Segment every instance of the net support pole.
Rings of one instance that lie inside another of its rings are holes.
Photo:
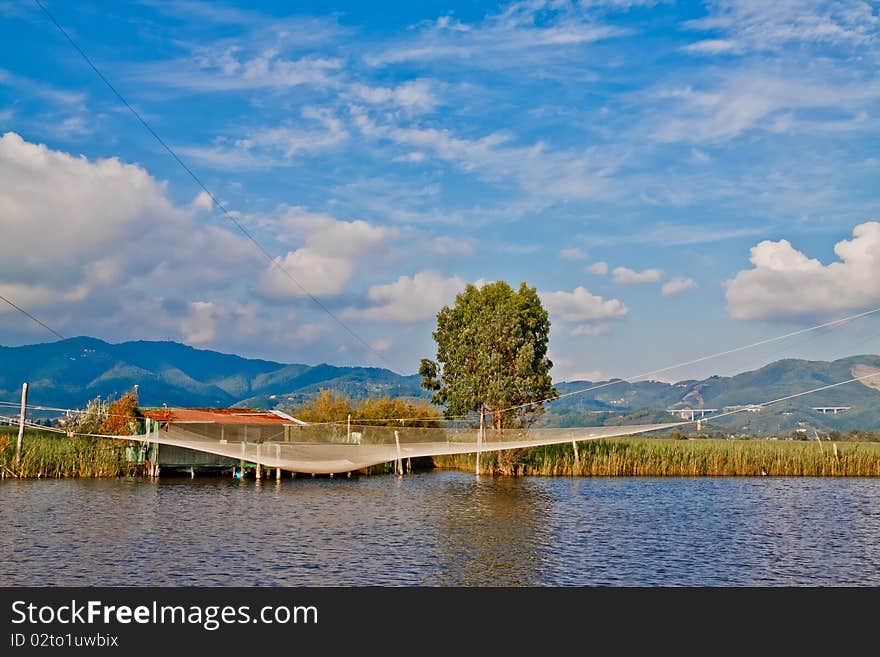
[[[258,481],[262,478],[262,469],[260,460],[261,444],[256,442],[256,458],[255,477]]]
[[[15,461],[16,470],[18,470],[20,463],[23,438],[27,404],[28,388],[28,384],[26,381],[22,386],[21,403],[19,419],[19,427],[16,444]]]
[[[396,474],[401,475],[403,474],[402,454],[399,439],[399,431],[394,431],[397,453],[397,459],[395,464],[395,468]]]
[[[573,453],[574,457],[574,469],[579,472],[580,468],[579,452],[577,442],[572,440]]]
[[[476,458],[475,474],[480,475],[480,456],[485,428],[485,405],[481,406],[480,419],[480,426],[478,436]]]
[[[154,440],[151,454],[153,455],[152,464],[153,477],[159,477],[160,472],[159,465],[159,436],[160,426],[158,422],[154,424]]]
[[[351,414],[349,413],[347,417],[347,440],[346,442],[350,444],[351,442]]]
[[[244,476],[245,464],[246,444],[246,440],[243,440],[241,444],[241,449],[240,468],[241,478],[245,477]]]
[[[279,465],[275,470],[275,475],[276,481],[280,481],[281,477],[281,469]],[[278,463],[280,463],[280,459],[281,445],[276,445],[276,458]]]

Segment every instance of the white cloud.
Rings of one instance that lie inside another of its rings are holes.
[[[695,163],[702,164],[708,164],[712,162],[712,158],[707,153],[696,148],[691,148],[691,158]]]
[[[582,324],[605,320],[617,320],[625,318],[629,311],[622,302],[616,299],[607,300],[591,293],[581,285],[570,292],[565,291],[541,292],[540,296],[549,312],[551,321],[557,321]]]
[[[287,208],[281,222],[283,229],[302,238],[305,245],[275,259],[275,264],[266,271],[262,280],[261,292],[270,298],[282,300],[305,297],[310,293],[318,297],[336,295],[344,291],[355,271],[355,267],[369,264],[370,258],[387,248],[387,243],[399,234],[395,228],[375,226],[363,220],[341,221],[327,215],[309,212],[299,207]],[[300,285],[291,280],[285,272],[291,275]]]
[[[252,129],[245,136],[234,139],[219,137],[209,146],[187,146],[177,149],[183,154],[205,165],[220,169],[264,168],[283,165],[296,157],[328,151],[348,141],[349,133],[343,121],[326,109],[306,107],[299,112],[302,119],[296,127],[285,125]]]
[[[536,197],[554,202],[563,199],[593,199],[607,196],[612,183],[612,178],[624,156],[617,154],[613,149],[597,146],[567,150],[552,150],[543,142],[523,146],[512,144],[513,136],[506,132],[496,132],[476,138],[464,138],[447,129],[402,126],[392,122],[378,122],[366,113],[355,108],[353,118],[354,124],[365,138],[378,142],[388,141],[410,152],[424,153],[495,185],[503,180]]]
[[[436,106],[438,101],[433,92],[433,83],[426,79],[415,79],[393,87],[373,86],[361,83],[356,83],[349,85],[347,93],[364,102],[377,105],[390,105],[402,108],[411,112],[429,112]]]
[[[180,326],[183,339],[189,344],[199,345],[209,342],[216,337],[215,315],[218,310],[213,302],[196,301],[190,303],[190,314],[182,321]]]
[[[586,255],[583,250],[577,247],[572,247],[570,248],[564,248],[560,250],[559,254],[561,258],[571,260],[582,260],[586,258]]]
[[[867,113],[880,94],[877,84],[867,84],[862,80],[855,80],[845,71],[832,68],[828,63],[821,62],[811,67],[808,75],[799,71],[781,75],[754,68],[716,72],[705,80],[678,86],[665,86],[652,92],[658,116],[652,116],[650,131],[654,139],[661,142],[679,142],[710,143],[727,141],[749,130],[762,130],[775,133],[795,132],[801,128],[813,134],[820,125],[824,130],[848,131],[865,130]],[[837,116],[816,121],[814,115],[817,110],[833,110]]]
[[[465,238],[455,238],[448,236],[441,236],[434,239],[431,243],[431,249],[436,253],[443,256],[465,256],[472,255],[474,251],[473,243]]]
[[[211,46],[200,48],[190,58],[146,66],[141,75],[152,83],[199,92],[237,91],[253,89],[288,88],[306,85],[324,88],[336,84],[334,77],[336,72],[344,66],[340,59],[308,56],[296,59],[285,58],[277,48],[269,48],[254,54],[244,53],[241,47],[236,45],[217,48]]]
[[[467,283],[458,276],[446,277],[433,270],[424,270],[412,276],[402,275],[393,283],[371,286],[368,292],[368,298],[375,305],[365,309],[348,308],[342,315],[346,318],[379,321],[416,322],[432,319],[443,306],[452,303],[456,295],[465,289]],[[477,286],[483,283],[479,280]]]
[[[318,297],[332,296],[343,292],[354,271],[354,267],[352,261],[344,257],[326,254],[309,247],[304,247],[288,253],[285,257],[275,257],[274,264],[263,277],[261,291],[267,297],[280,300],[303,298],[311,294]]]
[[[555,51],[571,48],[628,34],[630,30],[601,23],[591,12],[589,7],[543,0],[510,3],[499,13],[486,16],[480,23],[468,24],[443,16],[434,21],[426,21],[418,25],[414,35],[403,39],[384,50],[367,56],[367,63],[374,66],[383,66],[405,62],[425,62],[439,60],[465,60],[469,66],[492,68],[526,67],[539,61],[551,61]]]
[[[606,334],[611,331],[611,326],[607,323],[598,323],[596,324],[583,324],[574,326],[570,332],[570,335],[575,336],[597,336]]]
[[[661,289],[662,296],[667,297],[676,295],[689,289],[697,288],[697,284],[695,280],[691,278],[681,277],[677,277],[670,280],[663,285]]]
[[[141,167],[124,163],[114,158],[93,161],[27,142],[13,132],[0,137],[0,227],[0,273],[5,282],[34,283],[51,286],[60,296],[80,285],[92,290],[143,279],[157,272],[171,272],[182,277],[176,287],[187,286],[187,270],[201,270],[203,277],[227,280],[238,273],[232,264],[241,257],[246,261],[238,266],[251,266],[254,259],[251,249],[243,240],[228,231],[211,226],[203,227],[194,221],[193,208],[179,208],[168,199],[165,184],[154,179]]]
[[[641,284],[658,282],[662,278],[663,274],[662,270],[655,268],[646,269],[640,272],[634,270],[626,267],[617,267],[612,272],[615,282],[620,284],[627,285]]]
[[[740,49],[739,45],[732,41],[724,39],[706,39],[688,45],[683,48],[684,51],[695,54],[717,55],[718,54],[738,52]]]
[[[710,11],[708,16],[687,22],[686,26],[693,29],[725,34],[724,38],[707,39],[687,46],[684,51],[700,54],[744,53],[754,51],[776,51],[793,42],[810,45],[820,43],[858,47],[868,44],[877,36],[880,20],[869,3],[861,0],[778,0],[771,2],[760,0],[715,0],[709,3]]]
[[[201,195],[184,207],[173,205],[163,184],[142,168],[113,159],[89,160],[28,142],[13,132],[0,137],[0,180],[0,290],[65,333],[173,338],[202,343],[216,339],[228,328],[215,320],[223,310],[207,296],[244,278],[261,260],[251,244],[227,229],[196,221],[208,202]],[[37,329],[2,308],[3,326],[22,337]]]
[[[588,272],[596,275],[603,276],[608,275],[609,267],[607,263],[603,261],[599,261],[590,265],[587,269]]]
[[[745,320],[766,319],[790,319],[826,315],[834,312],[856,309],[880,303],[880,222],[872,221],[857,225],[853,230],[853,239],[838,242],[833,250],[841,260],[825,265],[794,248],[787,240],[763,241],[751,249],[750,258],[753,268],[739,272],[733,279],[725,282],[727,306],[732,317]]]
[[[204,191],[200,191],[190,204],[190,208],[194,211],[201,211],[213,209],[213,202],[210,195]]]

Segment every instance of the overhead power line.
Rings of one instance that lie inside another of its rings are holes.
[[[223,214],[258,250],[269,262],[271,266],[276,267],[325,313],[352,337],[385,364],[389,365],[385,357],[332,311],[303,285],[282,263],[273,256],[239,220],[235,218],[194,172],[178,155],[175,151],[149,124],[125,98],[100,70],[40,0],[34,0],[35,3],[101,80],[147,131],[209,197],[215,205]]]
[[[65,339],[65,336],[58,331],[54,329],[38,318],[33,315],[4,296],[0,295],[0,300],[1,300],[13,308],[26,316],[34,322],[38,324],[56,336],[61,339]]]

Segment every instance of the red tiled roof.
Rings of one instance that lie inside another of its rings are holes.
[[[258,410],[233,408],[154,408],[152,409],[142,409],[143,415],[148,418],[160,421],[205,423],[264,425],[283,425],[297,423],[292,420],[271,412]]]

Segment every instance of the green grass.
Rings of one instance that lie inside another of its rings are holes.
[[[658,438],[615,438],[578,443],[579,460],[575,461],[571,443],[497,453],[482,453],[481,458],[481,473],[504,475],[577,476],[759,476],[763,474],[770,476],[880,476],[880,443],[837,443],[837,455],[835,459],[832,444],[803,441],[775,440],[722,440],[712,439],[678,440]],[[434,456],[435,467],[445,469],[475,470],[475,454]]]
[[[125,451],[130,442],[82,437],[70,438],[61,434],[30,429],[25,432],[20,463],[15,463],[15,448],[17,429],[0,427],[0,477],[49,478],[80,477],[84,478],[126,476],[138,474],[138,466],[127,461]]]

